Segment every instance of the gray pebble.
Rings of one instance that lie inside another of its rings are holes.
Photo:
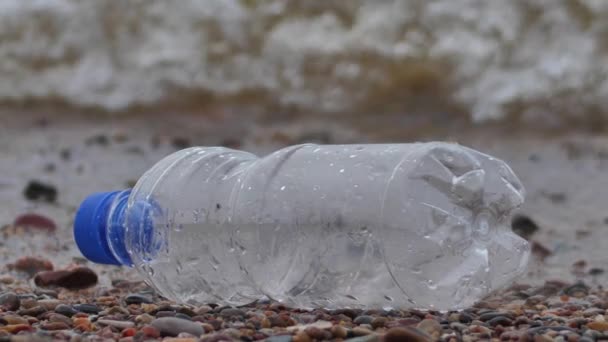
[[[61,304],[57,306],[54,311],[59,314],[61,314],[65,316],[70,317],[79,312],[70,306],[65,304]]]
[[[279,335],[277,336],[273,336],[269,337],[264,341],[271,342],[291,342],[293,339],[291,335]]]
[[[8,292],[1,295],[0,296],[0,307],[4,307],[7,311],[15,311],[19,309],[21,304],[21,302],[18,296],[13,293]]]
[[[134,327],[135,325],[133,322],[127,321],[110,320],[104,319],[98,319],[97,323],[114,327],[121,329],[124,329]]]
[[[77,304],[73,306],[74,309],[81,312],[92,314],[98,314],[101,310],[100,308],[95,305],[91,304]]]
[[[125,301],[127,305],[133,304],[137,304],[148,303],[146,304],[152,303],[152,300],[147,296],[142,295],[138,294],[130,294],[125,297]]]
[[[162,335],[169,336],[176,336],[180,333],[185,332],[197,336],[204,334],[204,330],[202,326],[198,323],[174,317],[165,317],[161,318],[158,318],[152,321],[151,325],[160,331]]]
[[[220,315],[225,318],[228,318],[237,316],[244,317],[246,316],[246,314],[243,310],[235,308],[226,308],[222,310],[221,309]]]
[[[373,322],[374,317],[367,315],[363,315],[356,317],[353,322],[353,323],[358,324],[371,324],[372,320]]]

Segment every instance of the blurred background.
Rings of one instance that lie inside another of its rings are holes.
[[[608,57],[608,2],[603,0],[523,0],[501,1],[461,0],[361,0],[357,1],[205,0],[160,1],[154,0],[1,0],[0,5],[0,224],[4,238],[0,244],[0,261],[10,261],[25,254],[52,256],[58,266],[81,261],[70,236],[74,210],[87,193],[131,187],[141,174],[166,154],[193,145],[222,145],[263,154],[283,146],[301,143],[401,142],[443,140],[459,142],[507,160],[529,190],[526,203],[514,221],[514,229],[532,241],[535,258],[527,283],[553,279],[599,281],[604,277],[608,222]],[[15,228],[21,225],[34,226],[53,233],[39,235]],[[100,267],[101,273],[123,272]]]

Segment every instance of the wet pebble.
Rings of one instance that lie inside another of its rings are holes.
[[[506,326],[511,326],[512,324],[512,320],[505,316],[497,316],[487,321],[487,325],[488,324],[491,326],[495,326],[499,325]]]
[[[31,307],[33,308],[19,310],[18,313],[20,315],[25,315],[35,317],[44,313],[48,310],[41,306],[34,306],[36,307]]]
[[[195,322],[173,317],[164,317],[162,318],[158,318],[151,322],[151,325],[160,331],[162,335],[172,336],[176,336],[182,332],[186,332],[191,334],[197,336],[204,334],[204,330],[200,324]]]
[[[61,287],[72,290],[84,289],[95,285],[98,281],[97,274],[92,270],[86,267],[79,266],[65,270],[51,271],[38,273],[34,279],[35,284],[42,287],[53,286]]]
[[[15,311],[19,309],[21,304],[21,301],[19,297],[13,293],[9,292],[8,293],[0,294],[0,308],[3,308],[8,311]]]

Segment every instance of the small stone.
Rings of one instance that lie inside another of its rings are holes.
[[[19,310],[18,313],[20,315],[25,315],[35,317],[44,313],[48,311],[43,307],[41,306],[34,306],[36,307],[31,307],[33,308]]]
[[[135,321],[138,323],[148,324],[154,320],[154,317],[146,313],[136,316]]]
[[[516,215],[512,220],[511,226],[513,231],[524,239],[529,240],[531,236],[539,230],[538,226],[530,217],[523,215]]]
[[[101,319],[97,320],[98,324],[110,326],[122,329],[130,328],[135,326],[135,323],[128,321],[109,320],[107,319]]]
[[[28,320],[20,316],[16,315],[6,315],[2,316],[2,318],[4,321],[10,325],[23,324],[29,324]]]
[[[563,290],[563,294],[576,298],[582,298],[588,295],[589,291],[589,287],[583,283],[579,282],[575,284],[564,289]]]
[[[14,283],[15,279],[12,277],[8,275],[0,275],[0,284],[3,284],[8,285]]]
[[[363,327],[357,326],[359,327],[355,327],[352,329],[352,333],[356,336],[363,336],[371,334],[373,334],[373,331],[365,328]]]
[[[195,310],[196,315],[202,315],[207,313],[211,311],[213,309],[209,306],[207,305],[203,305],[199,307]]]
[[[186,332],[191,334],[195,336],[199,336],[204,334],[204,329],[198,323],[178,318],[172,317],[165,317],[163,318],[158,318],[151,322],[151,325],[156,328],[160,331],[162,335],[172,336],[176,336],[182,332]]]
[[[493,326],[493,327],[498,325],[505,326],[511,326],[512,324],[512,320],[505,316],[497,316],[486,322],[491,326]]]
[[[20,271],[25,272],[31,275],[41,271],[48,271],[53,270],[53,264],[48,260],[40,258],[32,257],[25,257],[18,259],[15,263],[8,265],[8,269],[14,269]]]
[[[370,335],[361,336],[345,340],[345,341],[350,342],[378,342],[380,341],[380,337],[376,334],[368,334]]]
[[[267,342],[292,342],[293,339],[291,335],[273,335],[275,336],[271,336],[264,340]]]
[[[434,340],[431,337],[422,331],[412,327],[396,327],[388,330],[384,337],[384,342],[400,342],[404,341],[415,342],[430,342]]]
[[[293,337],[293,341],[296,342],[312,342],[313,340],[306,332],[302,331],[300,331]]]
[[[50,315],[48,319],[51,322],[62,322],[67,324],[71,326],[72,324],[72,320],[68,317],[64,315],[58,313],[54,313]]]
[[[33,331],[34,329],[28,324],[17,324],[13,325],[8,325],[1,327],[0,326],[0,331],[5,331],[12,334],[16,334],[22,331]],[[12,339],[9,341],[13,341]]]
[[[134,304],[140,304],[144,303],[148,304],[152,303],[152,300],[148,297],[143,295],[137,294],[130,294],[125,297],[125,302],[127,305]]]
[[[348,333],[348,330],[342,326],[340,325],[335,325],[331,327],[331,332],[334,338],[346,338]]]
[[[436,339],[437,338],[441,335],[442,329],[441,325],[437,320],[433,319],[425,319],[418,323],[417,328],[418,329],[424,332],[432,337]]]
[[[25,198],[32,201],[41,200],[52,203],[56,201],[58,193],[55,186],[41,182],[36,180],[33,180],[28,183],[23,192]]]
[[[89,268],[81,266],[77,266],[66,270],[50,271],[38,273],[34,279],[35,284],[42,287],[51,286],[57,286],[72,290],[84,289],[96,285],[98,280],[97,274]]]
[[[608,331],[608,322],[604,321],[594,321],[589,323],[588,322],[587,327],[590,329],[602,332],[607,331]]]
[[[38,305],[42,306],[43,307],[47,310],[51,310],[49,311],[55,310],[56,307],[60,304],[61,304],[61,301],[56,299],[46,299],[42,300],[38,300]]]
[[[46,322],[41,325],[41,328],[45,330],[65,330],[70,329],[70,326],[67,324],[63,322]]]
[[[384,327],[388,321],[388,318],[384,317],[377,317],[372,320],[371,324],[374,329],[376,329]]]
[[[82,312],[90,314],[98,314],[101,310],[98,306],[91,304],[77,304],[73,306],[74,309],[80,312]]]
[[[83,331],[90,331],[91,329],[91,323],[89,319],[85,317],[77,317],[73,319],[73,324],[75,328],[78,328]]]
[[[56,313],[61,314],[68,317],[71,317],[77,313],[79,312],[72,307],[68,305],[64,304],[59,304],[54,310]]]
[[[2,308],[6,310],[7,311],[15,311],[19,309],[21,305],[21,301],[18,296],[13,293],[9,292],[0,295],[0,308]]]
[[[160,331],[154,327],[149,325],[147,325],[143,327],[142,326],[141,330],[144,335],[144,336],[154,338],[159,338],[161,335]]]
[[[238,316],[239,317],[246,317],[246,313],[243,310],[235,308],[226,308],[222,310],[221,309],[220,316],[221,316],[225,318],[230,318]]]
[[[13,222],[13,227],[23,227],[21,228],[36,230],[44,232],[51,233],[56,232],[57,226],[54,221],[44,216],[32,213],[29,213],[18,216]]]
[[[357,317],[356,317],[353,322],[354,323],[359,325],[362,324],[371,324],[372,320],[373,322],[374,317],[367,315],[362,315]]]

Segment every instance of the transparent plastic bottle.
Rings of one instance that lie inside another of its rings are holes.
[[[76,241],[83,254],[95,262],[134,266],[151,285],[169,299],[191,303],[214,302],[235,305],[245,304],[264,296],[300,307],[410,307],[444,309],[466,308],[488,293],[509,283],[525,271],[529,255],[529,245],[510,230],[511,212],[523,203],[525,189],[505,162],[460,145],[434,142],[430,143],[351,145],[319,145],[309,144],[287,147],[262,158],[246,152],[220,147],[193,147],[169,155],[144,174],[132,190],[95,194],[85,200],[78,211],[75,223]]]

